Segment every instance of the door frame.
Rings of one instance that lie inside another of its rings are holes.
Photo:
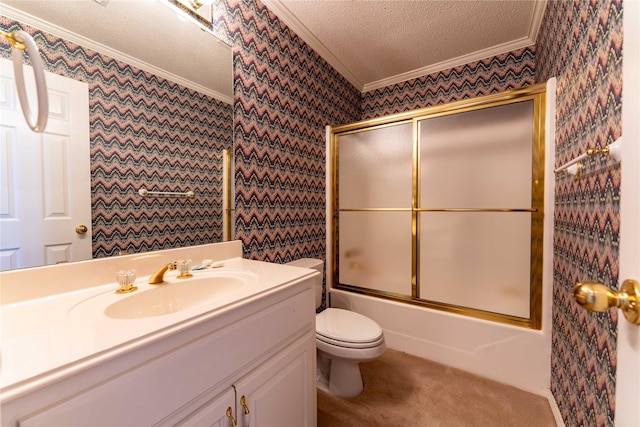
[[[620,249],[619,256],[620,267],[619,282],[629,279],[640,280],[640,119],[640,101],[638,97],[640,90],[640,29],[637,24],[640,20],[640,2],[628,1],[624,3],[623,26],[623,63],[622,154],[621,178],[620,219]],[[619,312],[618,321],[616,383],[615,425],[623,426],[640,426],[640,359],[640,326],[631,324]]]

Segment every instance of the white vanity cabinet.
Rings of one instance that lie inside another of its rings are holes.
[[[70,426],[140,426],[163,425],[232,426],[227,414],[229,407],[238,426],[267,427],[314,427],[316,423],[316,402],[315,319],[313,281],[308,276],[302,280],[224,308],[203,320],[177,326],[175,333],[163,332],[162,338],[144,337],[130,350],[110,359],[105,355],[96,355],[101,361],[62,378],[2,404],[2,426],[30,427],[59,425]],[[249,413],[244,417],[241,399],[246,403]]]
[[[316,385],[310,383],[307,373],[312,364],[315,352],[315,339],[312,343],[305,337],[298,340],[280,353],[235,383],[231,389],[216,397],[188,417],[177,424],[187,426],[204,426],[227,427],[235,425],[239,427],[259,426],[290,427],[315,425],[315,397],[309,395],[309,390]]]

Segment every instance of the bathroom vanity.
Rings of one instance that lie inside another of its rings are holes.
[[[222,267],[195,272],[193,278],[180,281],[169,272],[163,285],[148,285],[143,276],[135,283],[140,289],[130,294],[116,295],[117,284],[99,281],[113,276],[115,262],[122,264],[124,258],[91,261],[65,266],[69,279],[66,284],[51,284],[59,280],[57,267],[25,270],[20,278],[20,271],[2,274],[0,285],[2,293],[2,390],[0,396],[2,426],[87,425],[122,426],[173,425],[256,426],[316,426],[316,362],[314,293],[312,285],[315,272],[306,269],[241,259],[239,241],[187,249],[192,259],[214,258]],[[184,257],[186,249],[155,252],[152,259],[127,255],[127,266],[149,274],[163,262]],[[41,270],[42,291],[39,297],[30,290],[23,295],[20,287],[34,287],[34,270]],[[99,276],[89,287],[82,287],[74,278],[90,270]],[[196,298],[180,299],[181,293],[195,293]],[[123,303],[124,299],[134,297],[135,304]],[[164,302],[157,308],[161,288]],[[208,283],[219,292],[205,290]],[[149,300],[157,307],[149,311]]]

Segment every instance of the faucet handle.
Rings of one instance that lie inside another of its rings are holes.
[[[136,279],[136,270],[125,270],[116,272],[116,278],[120,287],[120,288],[115,291],[120,294],[132,292],[138,289],[134,284]]]
[[[192,260],[190,259],[184,259],[186,260],[181,260],[177,261],[177,265],[179,272],[179,276],[178,274],[177,278],[180,279],[188,278],[193,276],[190,272]]]

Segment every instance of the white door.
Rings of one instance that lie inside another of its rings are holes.
[[[621,196],[620,252],[620,282],[629,279],[640,280],[640,28],[637,24],[640,20],[640,2],[624,2],[623,81],[623,107],[622,116],[623,126]],[[616,372],[616,401],[615,424],[622,427],[640,426],[640,325],[631,325],[619,312],[617,350],[618,357]]]
[[[22,115],[17,99],[12,65],[10,60],[0,59],[0,270],[37,266],[91,258],[91,231],[88,84],[46,72],[50,108],[48,123],[44,133],[35,133],[29,129]],[[30,67],[23,67],[29,95],[33,95],[35,85]],[[76,226],[86,226],[85,234],[76,232]],[[38,105],[32,98],[31,106]]]

